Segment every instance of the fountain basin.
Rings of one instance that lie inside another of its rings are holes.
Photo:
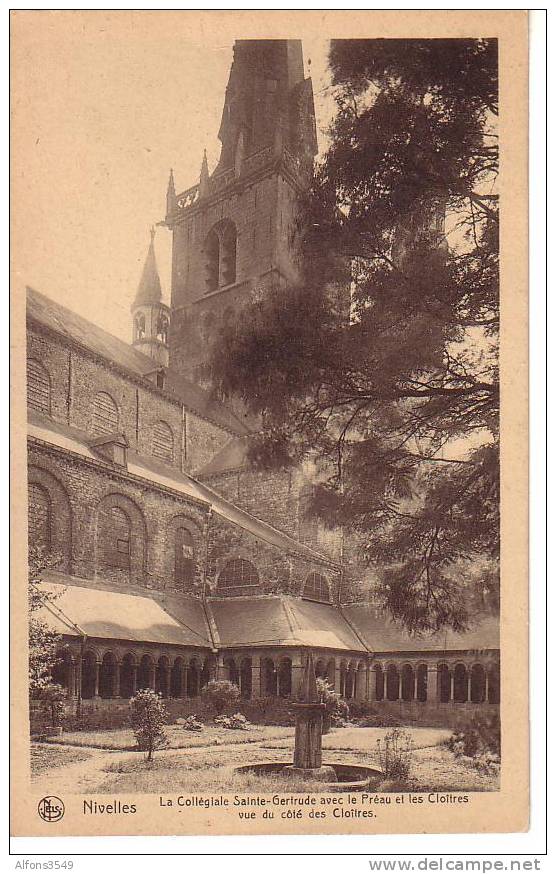
[[[338,763],[326,763],[322,768],[322,777],[316,774],[312,779],[325,784],[326,789],[336,792],[365,790],[378,782],[383,776],[381,771],[361,765],[354,765]],[[299,769],[293,768],[291,762],[264,762],[241,766],[235,769],[238,773],[252,773],[261,775],[274,774],[283,774],[285,787],[287,789],[288,776],[295,775],[306,769]],[[335,781],[329,780],[326,775],[331,767],[336,777]],[[307,790],[310,791],[311,785],[310,778],[307,782]]]

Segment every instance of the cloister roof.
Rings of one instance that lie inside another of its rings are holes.
[[[112,582],[92,581],[54,572],[44,573],[44,588],[55,597],[40,614],[58,634],[96,638],[203,648],[278,647],[307,647],[355,653],[395,653],[496,650],[499,646],[498,623],[494,617],[485,618],[469,631],[459,634],[447,630],[432,636],[413,637],[371,605],[359,604],[340,607],[285,595],[215,598],[208,598],[205,607],[199,599],[178,594],[119,587]]]
[[[114,584],[105,584],[82,580],[56,573],[44,574],[44,589],[52,596],[45,607],[41,608],[40,615],[56,633],[72,636],[85,635],[92,638],[113,639],[137,642],[211,648],[212,642],[202,603],[197,599],[156,592],[151,593],[114,590]]]
[[[370,651],[377,653],[398,652],[451,651],[469,651],[492,650],[499,648],[499,623],[496,617],[488,616],[475,623],[468,631],[457,633],[449,629],[445,629],[433,635],[411,636],[399,624],[389,620],[382,609],[369,604],[353,604],[341,607],[344,614]]]
[[[350,651],[364,651],[365,647],[352,630],[337,607],[286,596],[277,596],[209,599],[208,608],[214,619],[221,647],[266,646],[298,646]]]

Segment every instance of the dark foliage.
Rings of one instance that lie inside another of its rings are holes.
[[[497,43],[491,40],[333,40],[330,55],[337,109],[330,133],[331,145],[317,171],[298,225],[301,283],[249,301],[249,311],[224,329],[213,352],[212,377],[223,396],[238,395],[262,423],[250,453],[255,465],[283,468],[310,455],[321,459],[323,484],[315,492],[314,511],[331,527],[342,523],[361,543],[361,554],[380,571],[383,604],[415,634],[446,627],[463,630],[482,590],[496,590],[498,547],[498,206],[495,186],[497,175]]]

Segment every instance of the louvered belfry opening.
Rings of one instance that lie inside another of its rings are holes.
[[[100,391],[95,397],[93,404],[92,427],[92,431],[95,435],[112,434],[117,432],[119,423],[119,413],[117,405],[109,393]]]
[[[45,367],[39,362],[34,359],[28,359],[27,364],[27,399],[29,406],[38,411],[49,415],[51,402],[51,384],[49,375]]]

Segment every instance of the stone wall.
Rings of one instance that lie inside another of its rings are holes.
[[[199,564],[204,561],[204,526],[207,507],[144,481],[138,481],[126,474],[101,463],[90,463],[45,446],[31,443],[29,457],[29,479],[46,489],[52,504],[51,527],[52,547],[64,556],[63,569],[84,579],[93,579],[97,576],[121,584],[127,583],[159,589],[184,589],[174,581],[174,551],[173,534],[177,520],[181,520],[193,537],[198,567],[190,590],[198,591],[202,576]],[[109,567],[103,559],[102,545],[99,541],[99,509],[108,505],[120,507],[131,521],[131,568]]]

